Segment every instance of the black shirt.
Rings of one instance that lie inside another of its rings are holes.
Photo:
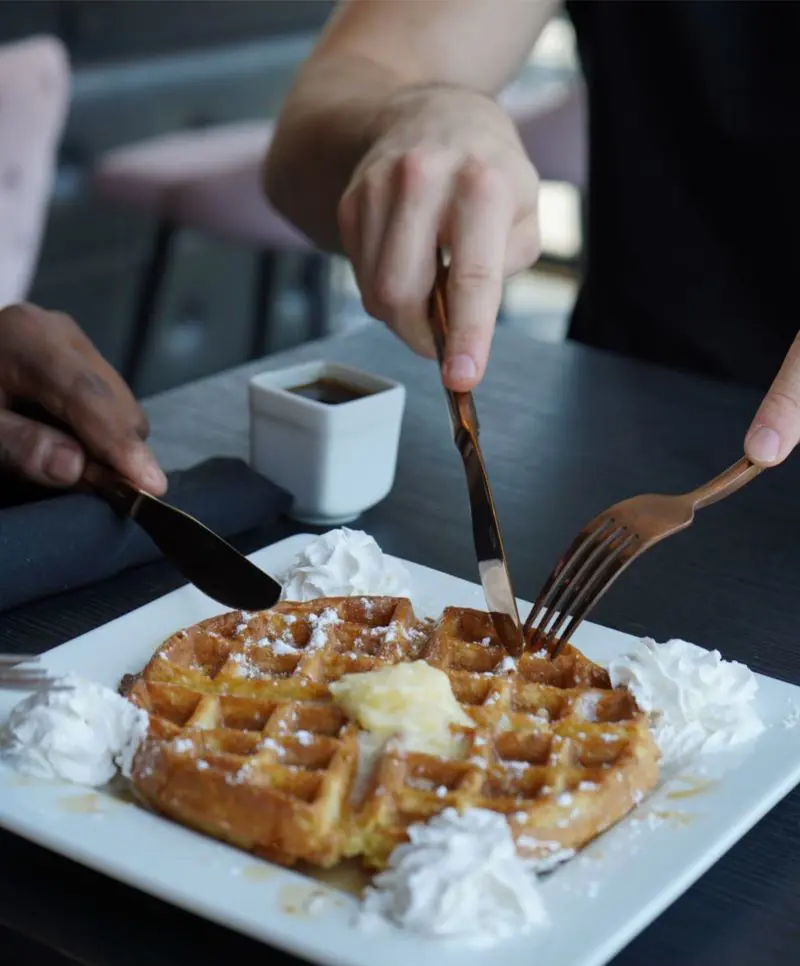
[[[678,2],[581,0],[569,4],[589,92],[590,126],[590,177],[585,282],[574,311],[570,335],[587,343],[653,361],[764,387],[770,382],[799,327],[800,240],[800,3],[763,0],[682,0]]]

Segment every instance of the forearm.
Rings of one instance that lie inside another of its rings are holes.
[[[355,168],[373,142],[376,120],[389,100],[403,87],[404,79],[368,60],[350,54],[312,60],[304,69],[286,103],[276,131],[265,169],[265,190],[277,209],[324,249],[341,251],[336,215],[338,202]]]
[[[336,250],[340,245],[336,216],[337,205],[357,165],[391,120],[388,106],[405,91],[439,85],[462,88],[493,97],[518,70],[556,6],[555,0],[464,0],[358,0],[340,7],[313,54],[301,71],[282,113],[265,170],[265,187],[272,202],[319,245]]]

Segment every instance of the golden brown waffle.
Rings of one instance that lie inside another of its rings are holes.
[[[562,849],[577,849],[625,815],[658,780],[658,754],[643,716],[628,691],[612,689],[606,672],[568,645],[553,662],[543,653],[526,653],[515,666],[504,654],[487,613],[449,607],[435,624],[416,619],[409,600],[389,598],[341,598],[282,604],[256,615],[226,614],[181,631],[166,641],[140,675],[123,682],[123,691],[150,714],[150,733],[135,759],[133,781],[140,796],[156,810],[180,822],[282,864],[305,862],[329,867],[345,857],[360,856],[369,867],[381,868],[411,823],[427,819],[449,806],[486,808],[506,814],[522,855],[545,858]],[[402,750],[389,743],[366,777],[359,775],[359,730],[332,701],[327,685],[345,675],[421,658],[446,673],[458,701],[476,725],[463,730],[463,756],[454,761]]]

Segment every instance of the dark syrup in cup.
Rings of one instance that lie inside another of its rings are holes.
[[[324,377],[309,383],[289,388],[288,392],[328,405],[337,405],[353,401],[374,394],[374,390],[369,390],[354,386],[339,379]]]

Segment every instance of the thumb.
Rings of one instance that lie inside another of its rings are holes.
[[[55,429],[5,410],[0,410],[0,470],[6,470],[23,476],[37,483],[52,486],[72,486],[78,481],[83,470],[85,458],[82,449],[75,440]]]
[[[755,463],[765,466],[775,465],[783,461],[792,451],[800,440],[800,334],[798,334],[753,421],[745,439],[745,455]]]

